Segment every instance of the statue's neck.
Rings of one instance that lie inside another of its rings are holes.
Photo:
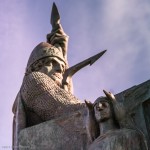
[[[106,120],[102,122],[101,121],[99,125],[100,127],[100,135],[104,134],[108,131],[110,130],[114,130],[117,129],[116,125],[114,123],[113,119],[109,118],[111,119]]]

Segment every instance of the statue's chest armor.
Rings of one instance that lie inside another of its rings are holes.
[[[34,113],[38,115],[41,120],[45,121],[58,117],[63,115],[61,114],[66,114],[76,110],[80,109],[82,106],[81,102],[74,96],[66,91],[57,86],[53,80],[46,75],[42,73],[38,72],[33,72],[33,73],[27,76],[25,76],[22,86],[21,90],[21,94],[25,104],[26,109],[31,113],[29,114],[34,116]]]

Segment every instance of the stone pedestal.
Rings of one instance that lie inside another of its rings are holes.
[[[24,149],[43,150],[83,150],[87,149],[88,141],[85,127],[84,123],[85,109],[77,111],[75,113],[64,116],[57,119],[45,122],[25,129],[20,132],[19,141],[19,149],[23,150]]]
[[[86,150],[89,144],[88,143],[88,138],[86,133],[85,124],[85,119],[86,113],[85,109],[83,109],[67,115],[65,116],[61,116],[60,114],[61,117],[54,120],[48,121],[25,129],[20,132],[19,141],[20,150],[25,148],[27,149],[40,150]],[[116,99],[125,106],[125,107],[127,111],[130,115],[135,124],[135,128],[139,130],[143,135],[145,140],[150,148],[150,93],[150,80],[148,81],[143,83],[137,86],[135,86],[120,93],[115,95]]]

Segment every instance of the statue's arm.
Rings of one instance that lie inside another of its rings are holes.
[[[51,33],[47,34],[47,42],[53,45],[62,49],[63,53],[65,59],[67,59],[67,55],[68,43],[69,36],[65,33],[60,22],[60,15],[58,11],[57,6],[56,7],[55,3],[53,3],[52,9],[50,22],[52,26],[52,29]]]
[[[56,29],[51,31],[51,33],[47,34],[47,42],[51,44],[52,45],[57,46],[55,47],[61,48],[65,58],[67,57],[66,54],[67,54],[68,42],[69,36],[64,32],[62,27],[60,23],[57,29],[56,27]]]
[[[86,124],[86,128],[87,132],[90,142],[92,142],[100,135],[100,131],[98,123],[96,121],[95,117],[93,104],[90,102],[85,100],[85,102],[87,109]]]

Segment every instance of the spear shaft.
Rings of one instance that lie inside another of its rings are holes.
[[[71,79],[73,75],[81,69],[88,65],[90,65],[90,66],[98,60],[107,50],[105,50],[101,52],[83,61],[67,69],[64,74],[63,79],[62,85],[67,85],[68,84],[70,79]]]

